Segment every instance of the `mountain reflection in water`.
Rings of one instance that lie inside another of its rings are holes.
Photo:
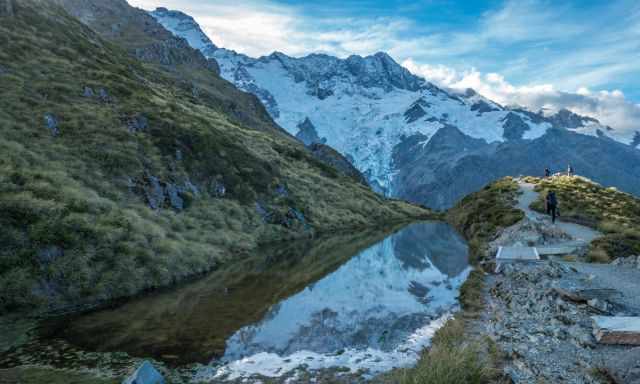
[[[335,271],[300,292],[273,306],[260,322],[241,328],[229,338],[223,360],[228,364],[205,370],[201,375],[217,377],[228,375],[233,378],[257,373],[269,376],[277,375],[302,363],[313,368],[326,368],[336,365],[345,366],[353,370],[366,369],[378,371],[411,364],[428,342],[433,332],[457,305],[458,289],[468,275],[468,257],[466,244],[451,227],[443,223],[422,223],[412,225],[359,253]]]
[[[374,365],[387,369],[376,360],[386,359],[389,367],[409,364],[429,340],[432,333],[457,305],[458,289],[468,274],[467,247],[458,234],[445,223],[429,222],[411,225],[389,236],[393,231],[367,232],[273,245],[262,249],[260,253],[229,264],[200,280],[169,291],[137,298],[123,305],[64,320],[50,331],[49,337],[62,337],[88,350],[105,351],[125,351],[135,356],[158,358],[171,364],[212,363],[200,373],[201,378],[228,376],[236,377],[257,373],[273,376],[294,368],[304,359],[306,364],[318,368],[337,366],[364,368]]]

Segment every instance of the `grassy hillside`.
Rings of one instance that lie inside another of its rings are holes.
[[[588,257],[592,261],[598,261],[605,262],[615,258],[636,255],[640,255],[640,199],[626,193],[621,192],[614,188],[606,188],[585,178],[560,176],[545,179],[529,178],[529,181],[536,184],[536,190],[541,193],[539,199],[532,204],[531,208],[540,212],[544,212],[544,198],[549,190],[556,190],[562,220],[573,222],[591,227],[604,233],[604,236],[592,242]]]
[[[487,244],[498,232],[502,228],[508,227],[518,222],[524,217],[524,213],[514,207],[518,191],[518,185],[512,178],[507,177],[488,184],[482,189],[465,197],[447,212],[447,220],[462,233],[469,243],[472,262],[479,262],[487,257],[485,249]]]
[[[426,215],[428,211],[402,202],[384,200],[365,187],[312,157],[306,149],[276,129],[255,129],[228,112],[229,103],[204,89],[195,92],[173,73],[130,57],[125,50],[104,39],[51,2],[34,0],[16,1],[1,0],[0,13],[0,220],[0,311],[26,305],[46,304],[52,306],[95,301],[134,294],[144,289],[169,284],[190,275],[211,269],[220,262],[255,248],[261,242],[298,237],[324,231],[370,226],[383,221],[399,221]]]

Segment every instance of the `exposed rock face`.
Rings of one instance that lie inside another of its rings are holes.
[[[301,141],[307,146],[317,143],[323,144],[326,143],[326,139],[319,137],[315,128],[315,127],[309,119],[308,117],[297,126],[299,130],[295,137]]]
[[[473,111],[477,111],[479,115],[483,115],[482,114],[487,112],[498,111],[499,109],[491,105],[485,101],[483,100],[479,100],[471,106],[471,110]]]
[[[572,164],[579,174],[607,185],[615,185],[631,193],[640,194],[640,184],[633,182],[640,177],[640,151],[612,140],[583,135],[562,129],[552,129],[536,140],[519,140],[488,144],[484,141],[467,136],[455,127],[450,126],[440,130],[428,140],[423,136],[416,135],[405,139],[394,150],[394,164],[398,172],[394,179],[394,195],[437,208],[447,208],[470,192],[479,189],[490,181],[509,175],[516,176],[524,174],[541,175],[548,165],[552,171],[565,169],[567,164]]]
[[[578,115],[566,109],[562,109],[554,115],[550,117],[551,122],[553,123],[554,127],[561,128],[567,128],[572,129],[582,127],[589,122],[598,122],[595,119]]]
[[[326,145],[319,143],[314,143],[309,148],[314,157],[327,164],[333,167],[337,170],[345,175],[350,177],[364,185],[367,185],[366,178],[343,156],[338,152]]]
[[[493,154],[497,145],[490,145],[479,139],[474,139],[465,135],[455,127],[450,125],[438,131],[430,138],[424,135],[417,134],[404,139],[399,145],[394,148],[393,157],[394,168],[399,170],[393,181],[393,194],[402,198],[408,198],[413,201],[422,203],[435,208],[441,208],[449,206],[470,191],[477,190],[489,181],[497,178],[495,170],[484,171],[488,165],[488,160]]]
[[[427,108],[431,105],[423,98],[421,98],[414,102],[408,110],[404,112],[405,121],[408,123],[411,123],[416,121],[427,115],[425,108]]]
[[[210,57],[217,48],[211,41],[201,30],[193,18],[179,11],[169,10],[163,7],[158,7],[156,10],[149,13],[162,24],[165,21],[171,24],[171,29],[182,32],[184,33],[189,45],[201,51],[206,57]]]
[[[508,140],[515,140],[522,139],[524,133],[531,128],[522,120],[522,118],[514,113],[510,112],[502,121],[504,122],[503,126],[504,130],[503,137]]]

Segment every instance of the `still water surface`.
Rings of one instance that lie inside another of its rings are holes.
[[[174,290],[136,299],[120,306],[66,320],[55,332],[77,346],[96,351],[125,351],[135,356],[156,358],[175,365],[197,362],[205,364],[196,375],[200,379],[231,379],[253,375],[279,376],[304,365],[308,370],[330,368],[361,370],[374,374],[396,367],[413,365],[434,333],[458,307],[459,288],[469,273],[467,247],[463,239],[446,223],[426,222],[411,225],[393,233],[357,233],[265,247],[260,253],[226,266],[203,279]]]

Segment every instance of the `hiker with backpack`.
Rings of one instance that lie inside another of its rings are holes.
[[[555,223],[555,221],[558,211],[558,203],[555,191],[550,190],[547,194],[546,199],[546,210],[547,214],[550,214],[552,218],[552,223]]]

